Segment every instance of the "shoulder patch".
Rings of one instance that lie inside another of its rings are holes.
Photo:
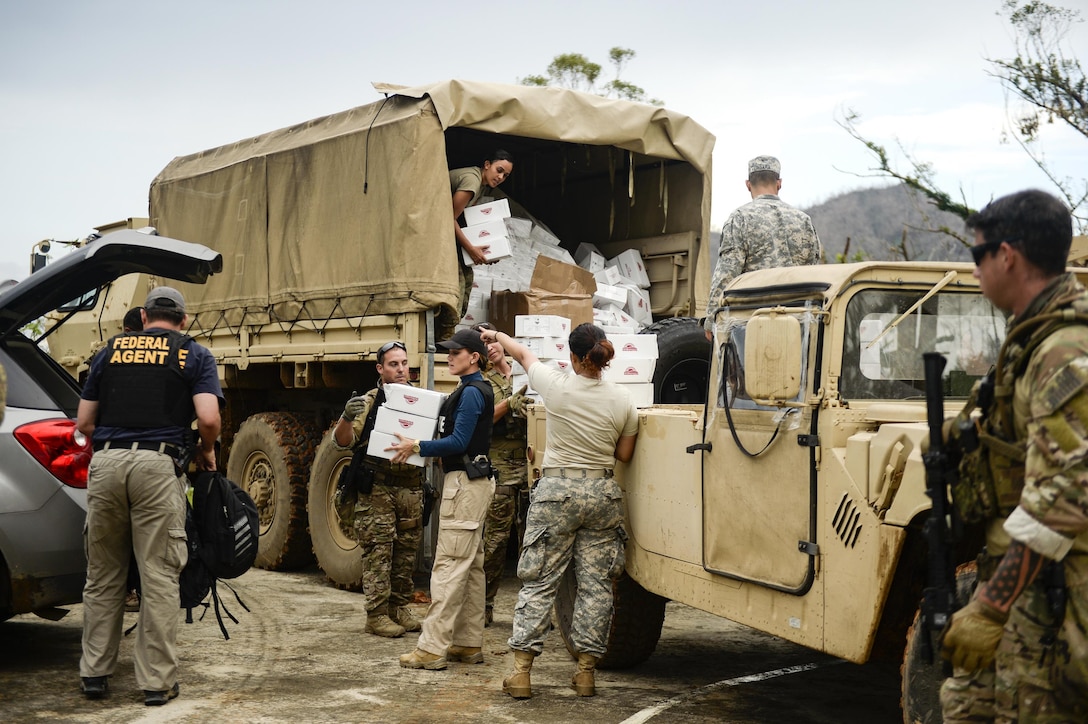
[[[1042,415],[1049,415],[1060,409],[1088,386],[1088,361],[1082,359],[1071,362],[1054,375],[1040,391],[1036,402]]]

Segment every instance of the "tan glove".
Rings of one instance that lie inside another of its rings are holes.
[[[528,385],[524,385],[508,399],[508,408],[513,415],[520,417],[524,417],[524,405],[530,400],[525,395]]]
[[[975,599],[953,615],[951,623],[943,638],[942,645],[942,657],[950,660],[955,667],[974,672],[987,668],[993,662],[996,650],[1002,636],[1004,623],[1007,617]]]
[[[366,407],[366,401],[365,396],[356,396],[349,399],[346,404],[342,416],[345,420],[350,421],[354,420],[357,416],[363,412]]]

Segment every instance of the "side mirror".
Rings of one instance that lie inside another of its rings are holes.
[[[797,318],[771,309],[757,311],[746,325],[744,351],[745,391],[751,399],[761,405],[780,406],[796,398],[800,391],[801,365],[801,328]]]

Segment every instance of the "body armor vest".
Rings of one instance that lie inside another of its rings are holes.
[[[455,429],[458,404],[466,386],[473,386],[484,395],[484,408],[476,424],[464,455],[453,455],[441,458],[444,471],[466,470],[465,458],[472,460],[481,455],[486,457],[489,451],[492,431],[494,411],[494,394],[490,383],[482,379],[463,383],[444,401],[440,416],[439,437],[449,437]]]
[[[189,350],[183,348],[192,338],[177,331],[163,328],[121,334],[108,340],[105,351],[107,357],[100,380],[100,401],[96,425],[133,429],[174,427],[189,428],[195,415],[190,387],[182,373]]]

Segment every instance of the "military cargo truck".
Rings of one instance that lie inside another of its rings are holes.
[[[668,404],[640,410],[640,430],[634,458],[616,471],[625,495],[629,539],[625,575],[615,586],[615,616],[603,666],[624,667],[642,661],[652,652],[660,635],[666,600],[674,600],[855,663],[890,659],[902,662],[904,721],[941,721],[936,695],[942,666],[926,662],[926,644],[915,618],[926,580],[927,545],[921,529],[930,508],[921,454],[928,435],[922,353],[936,350],[948,359],[943,388],[947,417],[959,412],[973,384],[992,366],[1005,335],[1005,318],[981,294],[969,264],[869,262],[755,271],[734,279],[717,314],[706,404]],[[980,531],[965,530],[953,553],[961,568],[959,596],[966,596]],[[544,448],[545,410],[530,408],[530,476],[539,477]],[[575,583],[569,575],[562,586],[556,612],[560,632],[569,641]]]
[[[376,350],[390,339],[405,341],[414,378],[421,386],[449,391],[457,382],[447,374],[444,352],[435,357],[434,316],[454,314],[460,300],[448,169],[479,164],[495,149],[509,150],[515,160],[514,174],[502,187],[517,215],[532,216],[573,252],[580,242],[594,242],[609,258],[634,247],[643,255],[651,281],[650,298],[662,350],[655,379],[658,400],[695,401],[704,393],[710,347],[693,317],[705,309],[713,136],[688,117],[665,109],[559,89],[450,81],[417,88],[376,85],[385,100],[172,160],[150,185],[150,224],[166,235],[206,244],[224,255],[224,271],[205,286],[181,285],[191,316],[189,332],[216,355],[226,398],[221,457],[231,478],[248,489],[262,511],[259,566],[278,570],[304,565],[315,553],[322,568],[338,586],[358,588],[361,562],[354,542],[343,532],[332,504],[333,484],[346,460],[324,435],[351,394],[374,386]],[[129,278],[102,292],[93,311],[79,313],[50,337],[52,353],[77,377],[96,345],[121,330],[121,319],[159,280]]]

